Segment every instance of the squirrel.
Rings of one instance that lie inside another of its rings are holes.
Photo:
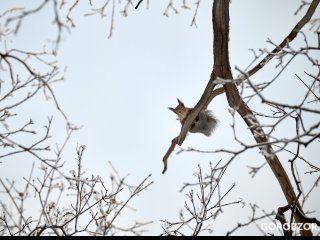
[[[210,110],[205,109],[200,112],[191,126],[189,132],[194,133],[201,133],[209,137],[218,124],[218,120],[217,119],[212,113]],[[193,108],[191,108],[185,107],[183,102],[178,99],[178,104],[175,108],[169,107],[169,110],[173,111],[174,113],[178,115],[178,119],[176,119],[181,121],[179,122],[183,125],[187,118],[190,113],[192,112]]]

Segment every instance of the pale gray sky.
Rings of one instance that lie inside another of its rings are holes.
[[[76,9],[73,14],[76,26],[70,34],[64,34],[59,50],[58,59],[60,66],[67,66],[66,81],[55,86],[56,94],[63,108],[73,123],[84,127],[74,134],[64,155],[67,170],[75,164],[76,149],[77,145],[86,145],[84,166],[88,174],[99,175],[107,181],[110,173],[109,160],[123,174],[130,173],[129,179],[137,183],[150,173],[155,183],[148,191],[142,193],[132,206],[137,210],[121,217],[124,224],[133,220],[145,221],[153,220],[149,234],[155,235],[161,233],[161,219],[176,220],[186,198],[186,192],[178,193],[184,182],[192,182],[199,162],[204,169],[208,168],[210,161],[215,163],[226,156],[189,153],[171,156],[167,173],[162,175],[162,158],[168,147],[172,138],[179,133],[180,125],[173,113],[166,108],[175,106],[177,97],[184,101],[187,106],[194,106],[200,97],[210,76],[212,65],[212,36],[211,9],[212,1],[202,1],[197,18],[198,28],[190,27],[193,11],[179,9],[179,14],[172,13],[168,19],[163,14],[167,1],[150,1],[150,9],[147,11],[143,3],[137,11],[130,11],[129,16],[124,18],[118,14],[120,9],[116,9],[115,28],[112,39],[108,40],[109,19],[101,20],[98,16],[82,17],[89,9],[85,0]],[[269,37],[275,44],[283,40],[304,13],[306,8],[296,16],[293,15],[301,3],[297,0],[272,0],[264,1],[244,0],[231,2],[230,20],[230,55],[233,74],[237,75],[234,66],[244,68],[252,61],[252,53],[247,49],[272,48],[266,41]],[[260,166],[264,161],[263,157],[255,151],[251,151],[238,157],[226,172],[222,182],[222,189],[227,189],[235,182],[236,187],[226,200],[231,201],[242,199],[247,203],[257,204],[268,212],[285,205],[286,201],[276,180],[268,166],[263,169],[253,180],[249,175],[247,166]],[[204,150],[212,150],[224,148],[236,149],[230,126],[232,119],[228,111],[228,105],[224,96],[219,96],[209,106],[221,123],[211,138],[198,134],[189,134],[182,147],[190,146]],[[50,9],[45,9],[42,13],[29,18],[23,23],[20,33],[8,43],[9,48],[19,48],[34,51],[41,50],[44,44],[51,45],[47,40],[55,36],[55,29],[51,24]],[[295,90],[302,86],[294,77],[294,73],[302,74],[305,69],[305,60],[301,59],[294,62],[292,66],[281,79],[282,80],[270,95],[276,99],[296,99]],[[235,205],[227,209],[215,222],[214,235],[222,235],[252,214],[248,206]],[[52,115],[53,102],[43,102],[44,96],[38,96],[35,100],[25,105],[21,113],[22,122],[32,117],[42,132],[48,116]],[[21,176],[27,175],[32,161],[18,157],[2,162],[0,170],[0,175],[22,180]],[[64,137],[63,118],[55,112],[54,137],[53,142],[58,142]],[[267,81],[275,76],[274,65],[271,64],[251,79],[255,81]],[[253,143],[253,140],[242,121],[238,119],[238,133],[245,142]],[[305,207],[305,211],[318,209],[320,193],[318,189]],[[306,155],[311,162],[318,163],[319,150],[311,145]],[[1,12],[12,6],[26,5],[25,1],[0,1]],[[259,234],[255,225],[238,231],[236,234]],[[316,176],[305,175],[306,189],[308,189]],[[288,167],[288,156],[280,155],[283,164]],[[261,110],[257,101],[250,105],[254,110]],[[285,137],[287,130],[280,128],[278,134]],[[176,1],[179,7],[181,1]],[[319,211],[314,215],[319,217]]]

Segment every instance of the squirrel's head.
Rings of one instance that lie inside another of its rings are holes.
[[[169,110],[173,111],[176,115],[177,114],[180,120],[184,119],[187,115],[188,113],[188,109],[185,107],[183,102],[178,99],[177,98],[178,104],[175,108],[169,107]]]

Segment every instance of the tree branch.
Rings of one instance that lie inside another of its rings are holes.
[[[236,86],[233,82],[227,81],[224,86],[229,106],[238,112],[246,123],[257,143],[262,143],[267,144],[260,148],[263,154],[276,177],[288,202],[291,203],[297,199],[292,185],[287,174],[272,147],[268,142],[268,139],[261,126],[251,110],[242,99]],[[214,25],[214,66],[215,72],[217,77],[225,79],[232,79],[232,75],[229,62],[228,48],[229,32],[229,0],[214,1],[213,23]],[[301,235],[312,235],[312,231],[301,230]],[[299,215],[295,214],[295,220],[299,223],[303,222]],[[297,208],[303,213],[302,209],[299,203],[297,201]]]
[[[288,44],[294,40],[297,35],[298,32],[308,23],[315,12],[316,9],[319,4],[320,0],[313,0],[306,13],[302,18],[295,26],[284,40],[277,46],[262,60],[255,66],[244,75],[234,81],[238,84],[239,84],[245,80],[246,79],[253,75],[261,69],[278,53]],[[208,105],[212,100],[213,98],[225,92],[224,88],[220,86],[220,88],[215,89],[212,93],[208,102]]]

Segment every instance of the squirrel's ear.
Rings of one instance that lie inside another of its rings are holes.
[[[184,104],[181,100],[177,99],[177,100],[179,104],[180,105],[184,107]]]
[[[175,109],[171,107],[168,107],[168,109],[174,112],[175,113],[176,113]]]

